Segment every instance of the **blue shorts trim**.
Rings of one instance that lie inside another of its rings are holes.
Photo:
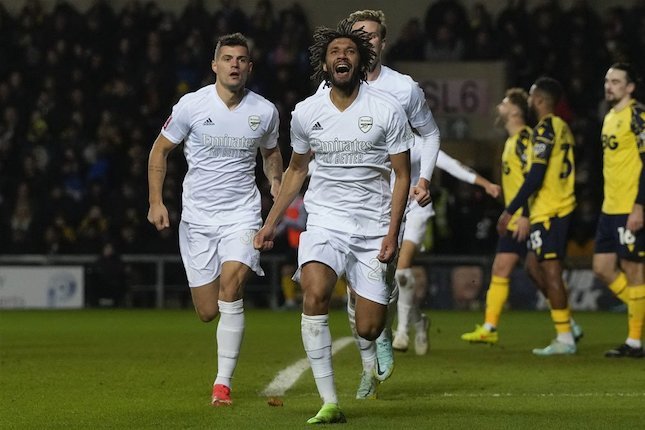
[[[596,233],[595,244],[595,253],[614,253],[621,259],[639,262],[645,261],[645,231],[643,228],[635,234],[625,228],[627,222],[628,214],[619,214],[613,215],[601,213],[599,217]]]
[[[504,236],[499,237],[496,249],[496,253],[511,253],[516,254],[522,258],[526,256],[528,249],[528,245],[527,241],[523,241],[519,242],[512,237],[513,232],[508,230]]]
[[[532,224],[530,233],[529,244],[531,251],[535,253],[539,261],[550,260],[562,260],[566,255],[566,249],[569,225],[573,214],[569,214],[563,217],[554,217],[542,223]]]

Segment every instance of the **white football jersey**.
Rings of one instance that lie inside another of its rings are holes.
[[[439,131],[431,111],[427,104],[423,91],[420,87],[410,76],[398,72],[382,64],[380,72],[375,80],[367,82],[367,85],[385,92],[395,98],[403,108],[410,124],[414,128],[423,136],[435,136],[438,142],[439,136]],[[415,135],[415,144],[411,151],[411,181],[413,185],[417,183],[420,175],[421,161],[422,157],[432,158],[436,156],[427,152],[420,143],[420,139]],[[329,87],[324,87],[325,81],[318,86],[318,92],[329,91]],[[434,166],[428,166],[429,172],[424,172],[429,180]]]
[[[256,155],[259,147],[270,149],[277,146],[279,118],[277,109],[271,102],[248,89],[239,104],[231,111],[220,98],[213,84],[183,96],[173,108],[172,113],[161,130],[161,134],[175,144],[185,141],[184,152],[189,167],[183,182],[182,207],[182,219],[188,222],[201,225],[217,225],[238,224],[258,229],[261,224],[261,198],[255,182]]]
[[[423,91],[420,87],[409,75],[405,75],[394,70],[386,66],[382,65],[377,79],[368,82],[369,85],[386,92],[398,100],[403,108],[412,127],[419,131],[423,135],[431,135],[436,134],[438,139],[439,131],[431,111],[428,106]],[[424,155],[430,155],[423,152],[424,148],[420,143],[418,137],[415,138],[416,143],[411,151],[412,168],[411,173],[411,180],[412,184],[416,184],[420,175],[421,160]]]
[[[423,91],[417,83],[409,76],[398,72],[386,66],[382,65],[377,79],[368,82],[368,85],[386,92],[398,100],[403,108],[412,127],[416,129],[424,129],[429,126],[432,130],[436,130],[437,128],[434,118],[427,104]]]
[[[357,97],[352,104],[341,113],[331,101],[329,91],[320,91],[297,104],[292,114],[291,127],[291,143],[295,153],[304,154],[313,151],[316,163],[305,198],[305,208],[308,214],[307,224],[360,235],[373,236],[385,235],[389,227],[391,212],[391,192],[390,187],[391,165],[388,155],[404,152],[413,146],[413,134],[401,105],[389,95],[361,83]]]

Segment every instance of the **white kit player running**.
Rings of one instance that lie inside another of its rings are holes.
[[[400,103],[388,95],[363,83],[374,53],[369,42],[369,35],[361,30],[351,31],[351,22],[344,20],[336,30],[319,27],[314,34],[314,45],[310,48],[313,78],[331,83],[331,91],[317,93],[297,105],[291,120],[292,158],[284,176],[281,190],[262,228],[255,237],[254,246],[263,250],[272,248],[277,223],[291,201],[297,194],[307,174],[309,161],[312,152],[316,163],[304,201],[308,215],[307,230],[301,235],[298,253],[298,275],[303,290],[302,339],[324,407],[307,422],[311,424],[344,422],[345,418],[338,405],[331,356],[331,337],[328,321],[330,296],[337,279],[344,273],[356,297],[355,314],[357,335],[366,341],[361,344],[364,367],[373,369],[376,364],[374,341],[384,328],[391,290],[394,286],[394,261],[398,245],[398,238],[410,185],[409,149],[413,143],[413,134]],[[392,170],[396,175],[394,186],[390,185]]]
[[[217,331],[217,374],[213,387],[211,402],[213,406],[231,405],[231,380],[236,366],[244,331],[243,286],[252,272],[263,275],[259,262],[259,252],[253,247],[252,238],[261,225],[260,194],[255,182],[256,155],[259,148],[262,155],[264,172],[271,185],[271,194],[278,195],[282,173],[282,159],[277,143],[279,123],[278,111],[272,103],[244,87],[252,66],[247,40],[241,33],[219,37],[211,67],[217,78],[215,84],[206,86],[181,98],[155,141],[149,156],[148,172],[150,205],[148,219],[158,230],[170,227],[168,212],[163,203],[162,194],[168,154],[183,141],[188,168],[183,184],[181,221],[179,225],[179,246],[196,312],[202,321],[209,322],[220,315]]]
[[[381,55],[385,45],[387,30],[384,13],[379,10],[360,10],[349,15],[348,19],[353,22],[353,29],[361,29],[367,32],[376,55],[370,66],[367,77],[369,87],[383,91],[394,97],[402,107],[409,123],[415,131],[415,141],[411,176],[412,184],[416,184],[411,190],[406,210],[408,218],[413,207],[421,209],[432,201],[429,192],[429,183],[438,155],[440,144],[440,133],[422,90],[410,76],[402,74],[381,64]],[[376,340],[377,365],[376,372],[368,372],[364,368],[356,395],[358,399],[376,398],[378,383],[390,377],[394,368],[394,359],[392,351],[392,321],[395,315],[399,291],[397,286],[389,297],[387,322],[383,331]],[[354,303],[351,297],[348,301],[348,314],[350,326],[354,327]]]
[[[407,333],[408,324],[415,326],[417,334],[415,340],[418,354],[427,353],[427,340],[428,320],[419,312],[419,302],[413,302],[414,295],[414,281],[411,275],[412,262],[425,231],[427,220],[434,214],[428,188],[435,164],[461,180],[479,184],[496,197],[499,192],[499,186],[493,184],[469,170],[440,150],[440,133],[422,90],[410,76],[402,74],[381,64],[381,56],[386,43],[387,29],[384,13],[380,10],[362,10],[351,13],[348,19],[352,21],[354,29],[362,29],[370,34],[370,42],[376,54],[367,76],[369,86],[390,94],[401,104],[415,133],[415,144],[411,152],[411,182],[417,186],[412,187],[407,206],[401,248],[399,254],[396,273],[397,288],[393,290],[389,303],[387,325],[376,341],[377,361],[376,373],[363,372],[356,397],[360,399],[376,398],[378,383],[384,381],[392,374],[394,367],[394,359],[392,351],[392,321],[398,308],[399,316],[398,333]],[[351,326],[353,323],[353,301],[348,300],[348,314]],[[399,335],[399,347],[405,338]]]
[[[411,201],[408,206],[404,228],[403,241],[400,249],[396,274],[396,279],[399,290],[399,294],[397,306],[397,324],[392,345],[395,350],[402,351],[407,351],[409,344],[409,328],[414,326],[415,334],[415,354],[420,355],[425,355],[429,349],[428,332],[430,322],[428,317],[421,311],[421,304],[426,294],[427,286],[416,282],[412,269],[413,260],[424,239],[429,219],[435,215],[432,203],[424,207],[419,206],[416,201]],[[436,167],[448,173],[452,176],[464,182],[482,187],[489,196],[496,198],[501,194],[501,187],[489,181],[474,171],[440,150],[437,158]],[[411,152],[412,178],[415,178],[415,166],[418,165],[419,147],[415,145]]]

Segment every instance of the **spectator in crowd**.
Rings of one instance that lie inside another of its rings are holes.
[[[412,18],[404,25],[398,39],[388,48],[387,61],[390,63],[398,61],[424,61],[424,44],[425,36],[420,22],[418,18]]]
[[[459,38],[457,34],[453,28],[446,24],[441,24],[431,32],[425,47],[425,59],[434,62],[458,61],[463,60],[465,48],[463,39]]]
[[[484,61],[493,61],[499,58],[498,40],[494,32],[494,18],[486,8],[485,3],[481,2],[476,2],[473,8],[470,23],[471,32],[466,44],[466,53],[465,55],[467,60]]]
[[[51,224],[46,227],[44,235],[45,248],[42,252],[49,254],[73,254],[77,252],[76,244],[77,238],[77,234],[74,228],[65,217],[64,213],[60,212],[55,215]]]
[[[425,34],[432,35],[442,25],[446,26],[454,36],[457,39],[462,41],[466,39],[470,30],[467,13],[462,3],[457,0],[437,0],[430,4],[426,13],[425,20]]]
[[[95,253],[99,252],[102,243],[106,238],[109,228],[109,222],[105,215],[100,205],[92,205],[81,219],[77,232],[79,244],[79,251],[83,253]]]
[[[288,124],[295,104],[313,91],[308,80],[307,50],[311,34],[308,17],[301,5],[259,0],[254,10],[242,11],[234,0],[210,3],[199,0],[189,0],[177,15],[159,2],[125,2],[121,7],[105,0],[94,0],[85,11],[68,2],[56,2],[49,11],[40,0],[31,0],[11,13],[0,3],[0,93],[0,224],[8,230],[15,203],[17,185],[27,181],[32,195],[38,202],[49,201],[50,185],[61,183],[79,207],[87,207],[85,191],[97,176],[107,179],[107,190],[120,190],[122,182],[137,181],[146,158],[148,141],[164,118],[173,101],[184,93],[213,81],[209,70],[202,63],[219,25],[236,32],[246,26],[256,47],[255,76],[250,79],[248,87],[276,103],[282,117],[279,144],[286,160],[290,154]],[[434,58],[503,61],[507,64],[508,85],[528,88],[537,76],[553,70],[567,88],[574,130],[577,122],[589,130],[599,129],[602,118],[597,107],[603,93],[589,88],[603,79],[606,67],[613,62],[630,60],[638,70],[645,68],[645,7],[639,2],[606,6],[585,0],[574,0],[570,8],[553,1],[532,2],[509,0],[496,15],[489,12],[487,2],[470,3],[456,0],[430,1],[424,15],[410,18],[395,43],[385,52],[387,61],[427,61],[422,43],[444,27],[448,50],[429,48]],[[594,173],[601,168],[599,153],[591,149],[595,136],[576,155],[579,166]],[[178,178],[185,172],[185,162],[173,154],[169,160]],[[76,230],[82,212],[77,209],[65,217]],[[27,247],[33,252],[44,247],[41,233]],[[36,228],[42,232],[48,224],[44,215],[35,217]],[[130,155],[137,133],[145,150]],[[285,33],[296,45],[277,46]],[[536,46],[552,43],[541,57],[536,54]],[[110,236],[120,236],[118,224],[110,223]],[[558,41],[536,28],[558,32]],[[270,60],[281,58],[283,65],[273,70]],[[123,218],[111,205],[109,217]],[[446,240],[435,251],[440,252],[452,242]],[[582,182],[578,188],[594,188],[593,184]],[[458,205],[472,205],[472,201],[459,201]],[[139,197],[146,191],[134,190]]]
[[[93,307],[103,306],[120,307],[124,306],[127,289],[126,274],[126,268],[120,256],[117,252],[113,243],[109,241],[103,244],[99,257],[95,263],[90,267],[89,282],[87,290],[87,300],[89,305]]]
[[[31,194],[30,186],[26,183],[22,181],[19,185],[16,191],[15,203],[11,215],[9,227],[10,231],[9,241],[12,252],[19,253],[26,253],[32,251],[32,245],[38,235],[38,223],[36,218],[37,208],[34,198]]]

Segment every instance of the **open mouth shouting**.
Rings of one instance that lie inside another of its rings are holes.
[[[337,63],[334,69],[335,76],[339,79],[348,79],[350,76],[351,71],[351,67],[349,63],[344,62],[340,62],[338,63]]]

